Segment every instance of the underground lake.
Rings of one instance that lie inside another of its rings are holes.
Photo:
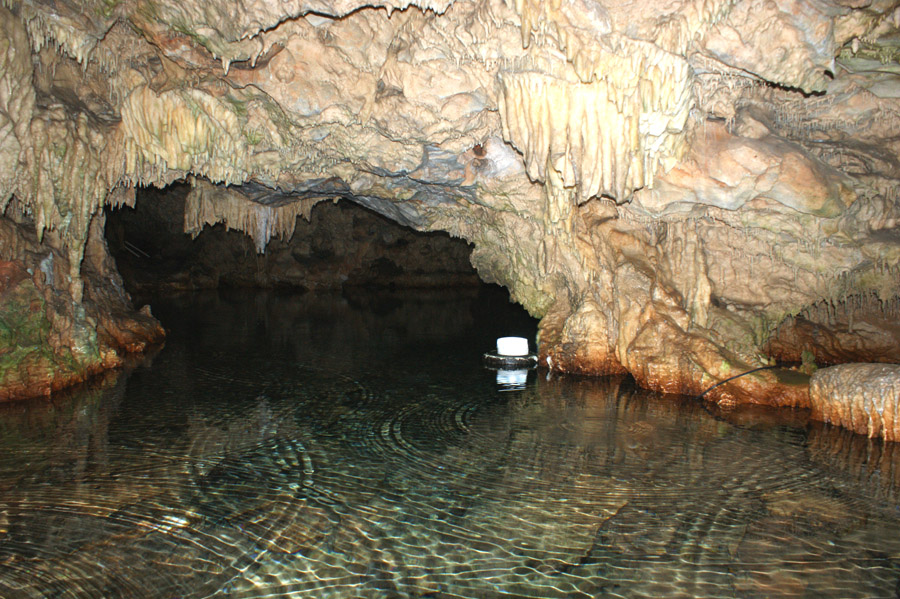
[[[153,311],[169,332],[164,348],[104,380],[51,397],[0,405],[0,598],[289,597],[575,598],[602,597],[896,597],[900,580],[900,454],[894,445],[808,420],[803,412],[756,408],[724,413],[689,398],[664,396],[638,388],[626,377],[581,378],[531,370],[523,389],[506,391],[481,361],[497,336],[511,333],[534,338],[536,324],[497,287],[453,291],[355,292],[335,295],[222,289],[153,299]]]

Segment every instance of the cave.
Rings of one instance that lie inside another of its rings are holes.
[[[0,3],[0,507],[0,596],[660,597],[894,596],[900,585],[898,493],[900,413],[900,3],[892,0],[569,0],[386,0],[369,4],[343,0],[5,0]],[[537,367],[512,374],[487,368],[481,357],[505,334],[525,337]]]
[[[462,288],[483,286],[469,260],[471,248],[463,239],[454,239],[442,232],[423,233],[398,224],[349,200],[321,203],[311,209],[308,218],[298,218],[289,234],[269,241],[262,253],[252,239],[239,230],[230,230],[225,223],[199,228],[185,226],[185,218],[191,215],[190,184],[178,183],[159,189],[151,188],[138,191],[134,207],[106,211],[105,237],[126,291],[134,298],[167,290],[175,292],[230,287],[277,289],[314,292],[331,292],[368,287],[382,290]]]

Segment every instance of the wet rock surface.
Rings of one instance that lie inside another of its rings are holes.
[[[0,360],[0,401],[49,394],[64,387],[80,382],[107,369],[121,366],[127,353],[140,351],[164,339],[164,331],[146,306],[142,311],[134,311],[115,271],[109,269],[111,263],[103,239],[95,234],[89,242],[84,268],[92,273],[86,280],[82,302],[75,302],[70,293],[69,265],[64,254],[55,248],[51,234],[38,243],[31,226],[21,226],[0,218]]]
[[[819,370],[811,376],[810,395],[813,418],[848,428],[858,433],[873,437],[881,437],[890,441],[900,441],[900,415],[897,410],[900,405],[900,364],[844,364]]]

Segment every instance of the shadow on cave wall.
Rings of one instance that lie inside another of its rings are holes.
[[[398,225],[371,211],[348,201],[319,203],[312,211],[310,222],[299,217],[294,235],[289,239],[271,239],[263,255],[257,254],[253,241],[244,233],[226,229],[223,224],[205,228],[195,239],[182,231],[185,199],[190,189],[185,183],[160,189],[139,190],[135,207],[107,211],[106,240],[130,293],[140,295],[163,291],[176,291],[230,287],[281,288],[316,291],[338,291],[361,287],[385,289],[433,289],[451,287],[476,287],[482,284],[469,261],[471,247],[464,241],[439,232],[423,233]]]

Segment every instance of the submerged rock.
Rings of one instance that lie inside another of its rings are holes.
[[[900,441],[900,364],[876,364],[854,363],[840,365],[818,370],[812,376],[810,387],[810,398],[813,418],[851,429],[858,433],[891,441]]]

